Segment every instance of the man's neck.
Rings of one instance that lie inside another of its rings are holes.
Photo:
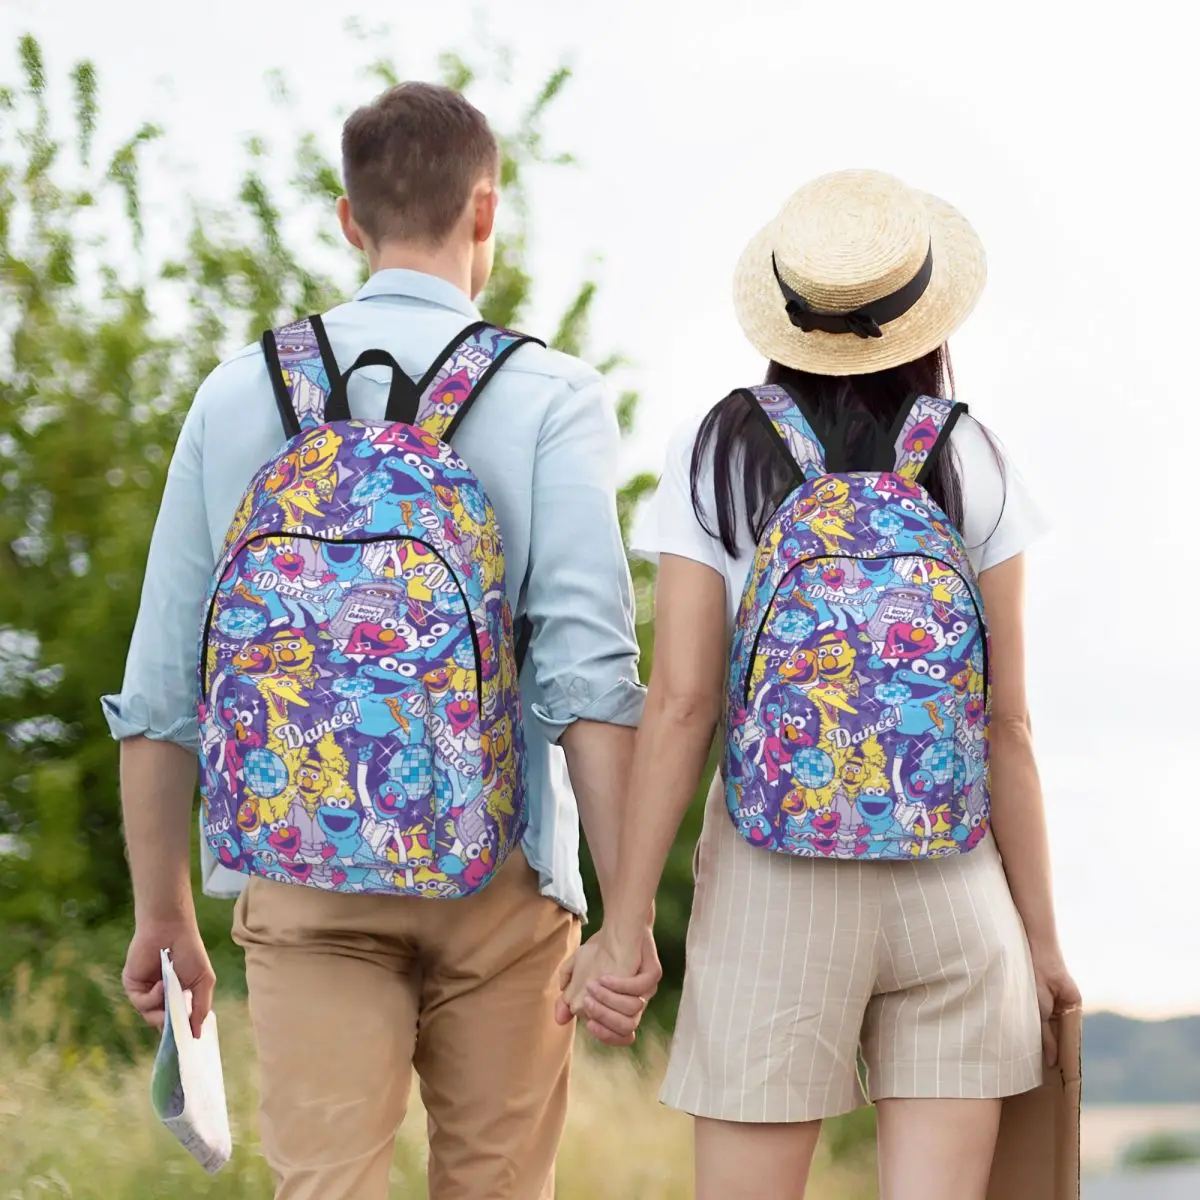
[[[404,269],[419,272],[445,280],[454,286],[470,299],[471,264],[470,249],[449,245],[433,249],[407,244],[389,243],[380,247],[375,253],[368,256],[368,265],[371,274],[387,269]]]

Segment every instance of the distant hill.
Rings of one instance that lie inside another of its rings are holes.
[[[1200,1104],[1200,1015],[1157,1021],[1134,1020],[1110,1012],[1086,1014],[1084,1022],[1084,1097],[1086,1103],[1154,1104]]]

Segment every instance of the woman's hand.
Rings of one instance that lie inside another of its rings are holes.
[[[1078,987],[1066,968],[1060,950],[1056,947],[1045,950],[1031,947],[1041,1022],[1043,1045],[1046,1062],[1051,1066],[1056,1065],[1058,1056],[1057,1042],[1050,1021],[1051,1016],[1056,1016],[1081,1005],[1081,995]]]
[[[589,1033],[609,1046],[631,1046],[648,1002],[656,992],[662,973],[651,929],[646,928],[639,944],[624,948],[603,927],[565,965],[559,979],[563,992],[556,1006],[556,1019],[563,1025],[574,1017],[585,1019]]]

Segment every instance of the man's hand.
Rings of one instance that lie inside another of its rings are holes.
[[[139,924],[130,943],[122,976],[124,990],[135,1008],[152,1027],[161,1031],[164,1024],[164,992],[160,951],[170,949],[173,968],[183,989],[191,992],[190,1024],[193,1035],[198,1038],[203,1021],[212,1007],[215,976],[196,923],[193,919],[175,924]]]
[[[589,1033],[603,1043],[612,1046],[632,1046],[645,1008],[657,990],[662,973],[652,930],[647,927],[640,946],[630,955],[610,946],[602,928],[564,967],[559,980],[564,993],[557,1002],[555,1016],[559,1024],[566,1024],[574,1017],[583,1016]]]

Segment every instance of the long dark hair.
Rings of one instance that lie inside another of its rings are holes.
[[[703,419],[693,451],[691,465],[691,494],[696,517],[711,536],[718,537],[731,557],[738,553],[738,514],[734,488],[740,482],[745,512],[755,543],[782,499],[796,484],[768,430],[754,417],[745,396],[735,391],[717,404]],[[790,368],[771,361],[764,382],[786,386],[802,399],[818,426],[814,431],[826,446],[840,445],[846,464],[879,462],[882,442],[886,441],[906,400],[917,394],[953,399],[954,377],[948,348],[943,346],[914,361],[873,373],[851,376],[822,376]],[[960,531],[964,522],[961,477],[953,452],[941,452],[924,484],[934,500]],[[702,466],[710,445],[713,450],[713,474],[716,514],[706,514],[699,491]],[[717,529],[710,528],[711,515],[716,517]]]

